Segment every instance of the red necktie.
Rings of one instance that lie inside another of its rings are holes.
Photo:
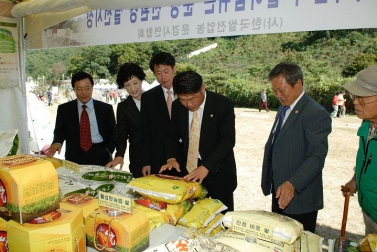
[[[88,114],[86,110],[87,106],[86,105],[82,105],[83,110],[82,111],[80,119],[80,144],[81,148],[87,151],[91,148],[92,144],[91,135],[89,118]]]

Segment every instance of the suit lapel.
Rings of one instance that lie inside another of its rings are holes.
[[[214,114],[213,109],[213,102],[211,94],[211,92],[206,90],[206,100],[203,112],[202,118],[201,129],[200,138],[200,142],[205,141],[206,141],[206,134],[204,133],[208,132],[212,125],[213,121]]]
[[[164,91],[162,87],[160,85],[158,90],[155,90],[160,94],[155,97],[158,97],[156,101],[157,104],[158,102],[158,105],[156,106],[158,106],[165,111],[165,113],[164,111],[166,117],[170,119],[170,118],[166,102]]]
[[[139,116],[140,111],[139,110],[136,105],[135,101],[133,100],[132,96],[128,96],[125,101],[125,102],[127,106],[125,107],[130,110],[128,111],[131,116],[129,117],[132,118],[138,118]]]
[[[293,109],[290,113],[289,116],[284,124],[281,129],[279,133],[275,143],[279,141],[284,134],[290,127],[299,117],[302,112],[302,110],[308,99],[308,97],[306,93],[304,93],[304,94],[301,98],[297,103]]]
[[[80,136],[80,122],[79,118],[80,116],[78,110],[78,101],[77,99],[73,101],[72,100],[70,106],[72,107],[67,111],[75,111],[75,112],[72,116],[73,121],[72,121],[68,123],[72,126],[69,127],[73,130],[73,135]]]
[[[103,113],[102,114],[101,109],[100,102],[99,102],[95,100],[93,100],[93,104],[94,110],[96,117],[98,129],[99,133],[102,135],[103,130],[103,126],[101,122],[105,121],[102,119]]]

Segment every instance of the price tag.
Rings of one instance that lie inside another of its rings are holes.
[[[110,193],[99,191],[98,202],[99,205],[102,206],[113,209],[132,214],[132,202],[130,198],[116,195]]]
[[[62,160],[63,162],[63,166],[67,169],[71,170],[77,173],[81,172],[80,171],[79,164],[66,160]]]
[[[269,226],[263,225],[261,225],[257,223],[243,219],[238,218],[233,216],[232,227],[233,230],[238,232],[258,238],[270,241],[272,240],[273,229],[274,228]]]

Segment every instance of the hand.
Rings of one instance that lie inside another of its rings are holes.
[[[143,176],[147,176],[151,174],[151,166],[144,166],[142,169],[142,174]]]
[[[287,181],[278,187],[276,194],[276,198],[278,198],[278,202],[280,210],[281,209],[285,209],[290,203],[293,198],[295,193],[295,189],[293,185],[288,181]]]
[[[120,169],[121,171],[124,163],[123,158],[123,157],[118,156],[120,157],[115,157],[114,160],[110,161],[108,164],[107,163],[105,167],[111,168],[115,168],[119,163],[120,165]]]
[[[348,192],[350,196],[353,196],[356,192],[357,191],[356,188],[356,181],[355,179],[351,179],[350,181],[345,184],[345,187],[349,188],[349,191]],[[343,197],[344,196],[345,196],[347,192],[348,191],[342,190]]]
[[[175,158],[171,158],[169,159],[168,159],[166,164],[162,166],[159,172],[160,173],[161,173],[167,170],[172,170],[174,167],[178,172],[182,171],[180,170],[180,166],[179,164],[176,160]]]
[[[193,181],[193,182],[197,181],[201,184],[207,175],[208,175],[209,171],[209,170],[202,165],[195,169],[190,173],[183,178],[189,181]]]
[[[59,155],[60,154],[62,146],[62,145],[58,143],[55,143],[51,145],[46,151],[46,156],[49,157],[53,157],[55,154],[57,150]]]

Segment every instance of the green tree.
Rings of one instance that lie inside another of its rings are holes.
[[[78,71],[84,71],[90,73],[95,79],[100,78],[109,78],[111,77],[110,73],[108,69],[110,64],[110,55],[111,51],[110,46],[107,45],[103,46],[95,46],[83,47],[79,54],[72,56],[70,61],[69,68],[69,73],[73,74]]]
[[[356,55],[355,56],[350,62],[342,71],[342,76],[345,77],[352,77],[356,75],[356,73],[371,65],[375,64],[377,59],[377,55],[375,54],[364,53],[360,53]]]

